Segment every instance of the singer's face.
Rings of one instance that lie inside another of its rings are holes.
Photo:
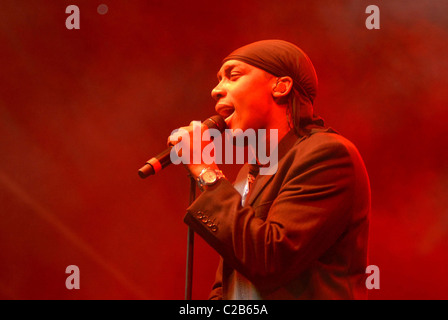
[[[245,130],[251,128],[255,130],[262,129],[266,129],[270,120],[273,100],[272,94],[272,90],[275,85],[275,77],[260,69],[240,61],[234,60],[229,60],[223,64],[217,75],[219,83],[212,91],[212,96],[217,102],[215,108],[218,114],[226,118],[226,123],[230,129],[240,129]]]

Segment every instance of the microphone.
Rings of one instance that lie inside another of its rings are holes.
[[[154,157],[150,158],[143,167],[139,169],[138,173],[141,178],[145,178],[156,173],[160,171],[167,166],[171,164],[170,154],[172,147],[170,147],[165,150]],[[219,115],[215,115],[206,119],[203,123],[210,129],[216,129],[223,133],[227,126],[223,118]]]

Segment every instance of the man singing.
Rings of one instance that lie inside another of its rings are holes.
[[[314,115],[313,105],[317,90],[317,77],[311,61],[303,51],[289,42],[278,40],[266,40],[252,43],[238,49],[225,58],[218,74],[218,84],[212,91],[212,96],[216,101],[215,111],[225,118],[229,129],[255,130],[265,129],[267,141],[271,138],[269,132],[276,130],[278,141],[276,148],[278,163],[277,170],[268,175],[257,174],[260,170],[259,164],[245,164],[234,184],[227,180],[216,164],[195,163],[185,165],[203,191],[187,210],[184,221],[211,246],[218,252],[221,257],[210,299],[364,299],[368,296],[365,284],[365,270],[367,263],[370,199],[369,181],[365,166],[355,146],[331,128],[325,126],[322,119]],[[183,128],[192,133],[192,125]]]

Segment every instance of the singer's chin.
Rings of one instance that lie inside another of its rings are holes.
[[[225,118],[225,121],[228,129],[233,129],[232,124],[234,116],[235,113],[233,112],[232,114]]]

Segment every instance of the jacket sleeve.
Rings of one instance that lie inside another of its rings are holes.
[[[221,257],[220,260],[216,273],[216,276],[215,281],[212,287],[212,289],[209,295],[208,299],[211,300],[223,300],[222,283],[222,277],[223,261]]]
[[[255,216],[253,207],[241,207],[241,197],[229,181],[222,179],[215,185],[204,192],[188,208],[184,221],[222,256],[224,261],[246,277],[259,288],[267,288],[283,284],[296,277],[305,270],[329,248],[335,243],[337,239],[344,231],[349,221],[355,183],[355,177],[351,155],[344,144],[333,141],[324,141],[313,147],[298,150],[280,166],[272,183],[281,183],[277,196],[272,202],[259,204],[270,206],[266,219],[261,219]]]

